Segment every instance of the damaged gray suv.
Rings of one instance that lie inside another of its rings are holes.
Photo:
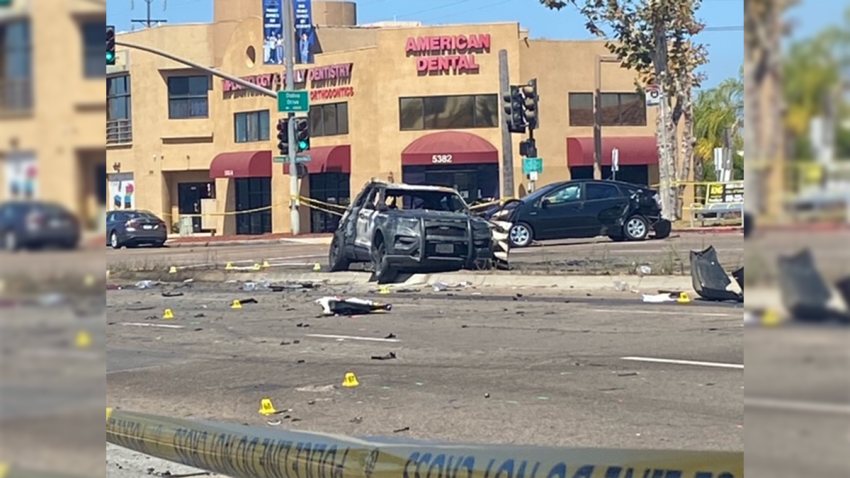
[[[456,190],[443,187],[396,184],[373,181],[367,184],[343,216],[330,246],[329,261],[331,271],[345,271],[354,262],[370,263],[374,279],[379,283],[392,283],[400,272],[438,272],[488,267],[493,257],[493,238],[490,225],[486,220],[471,213],[466,203]]]

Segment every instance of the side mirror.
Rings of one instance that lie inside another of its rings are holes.
[[[545,208],[551,205],[551,201],[548,199],[543,199],[541,202],[541,207],[544,208]]]

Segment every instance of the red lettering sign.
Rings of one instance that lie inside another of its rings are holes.
[[[422,75],[448,73],[460,74],[467,73],[478,73],[480,69],[475,57],[474,53],[490,53],[491,39],[490,34],[474,34],[472,35],[451,35],[416,37],[409,37],[406,42],[405,51],[408,56],[415,56],[417,72]]]
[[[314,90],[310,91],[310,101],[318,101],[354,97],[354,88],[349,86],[344,87],[332,88],[328,89]]]
[[[303,83],[307,81],[320,82],[324,82],[332,80],[345,79],[351,78],[353,63],[345,63],[304,69],[294,70],[294,79],[295,83]],[[240,79],[253,84],[276,91],[282,89],[284,81],[284,72],[279,73],[271,73],[248,76]],[[222,88],[225,93],[245,90],[247,88],[230,80],[223,79],[222,82]]]

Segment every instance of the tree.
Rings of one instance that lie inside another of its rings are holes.
[[[731,140],[729,146],[733,151],[733,158],[737,158],[737,151],[743,144],[741,132],[743,122],[744,96],[743,69],[737,78],[729,78],[720,83],[717,87],[702,91],[697,95],[694,108],[694,117],[695,145],[694,149],[695,159],[694,167],[696,180],[713,179],[714,173],[713,160],[715,148],[726,146],[726,136],[728,131]],[[738,169],[733,163],[733,170],[738,173]],[[738,166],[742,167],[741,161],[737,160]],[[740,174],[734,176],[740,178]]]
[[[607,49],[620,60],[623,66],[638,72],[638,89],[651,85],[658,85],[662,93],[666,114],[658,116],[656,133],[659,147],[661,192],[665,218],[674,220],[682,218],[682,196],[686,187],[680,183],[688,181],[693,162],[693,110],[692,91],[700,86],[703,77],[696,69],[707,62],[706,50],[703,45],[694,41],[694,37],[705,27],[694,16],[701,5],[701,0],[539,0],[548,8],[559,10],[570,4],[574,5],[587,20],[586,27],[590,33],[607,40]],[[677,147],[676,140],[680,122],[683,128],[681,148]]]

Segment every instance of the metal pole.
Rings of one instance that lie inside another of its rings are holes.
[[[593,178],[596,180],[602,180],[602,149],[601,126],[601,66],[602,60],[601,56],[597,55],[595,63],[595,81],[593,103],[594,127],[593,125],[594,148]]]
[[[512,136],[508,128],[508,122],[505,117],[506,113],[502,112],[501,130],[502,138],[502,169],[503,175],[501,199],[515,197],[513,157],[513,149]],[[502,96],[510,93],[510,82],[507,50],[499,50],[499,70],[500,92]]]
[[[300,234],[300,218],[298,198],[299,194],[298,168],[296,162],[297,145],[295,137],[294,113],[288,113],[288,137],[290,138],[288,156],[290,179],[290,193],[291,231],[294,236]],[[294,53],[293,24],[292,20],[293,10],[292,0],[282,0],[282,25],[284,40],[285,78],[285,90],[294,90]]]
[[[675,206],[671,203],[674,199],[671,193],[674,179],[672,176],[672,171],[669,159],[669,146],[666,109],[667,111],[666,96],[663,87],[663,80],[659,92],[661,112],[662,138],[662,148],[663,154],[661,167],[661,171],[666,173],[661,175],[666,179],[666,183],[663,179],[661,183],[662,215],[665,219],[674,220],[674,212]]]
[[[223,78],[259,93],[277,99],[277,92],[264,88],[237,77],[228,74],[215,69],[200,65],[191,61],[178,57],[164,51],[145,46],[128,43],[121,41],[116,41],[116,45],[143,51],[166,58],[205,72],[217,77]]]

